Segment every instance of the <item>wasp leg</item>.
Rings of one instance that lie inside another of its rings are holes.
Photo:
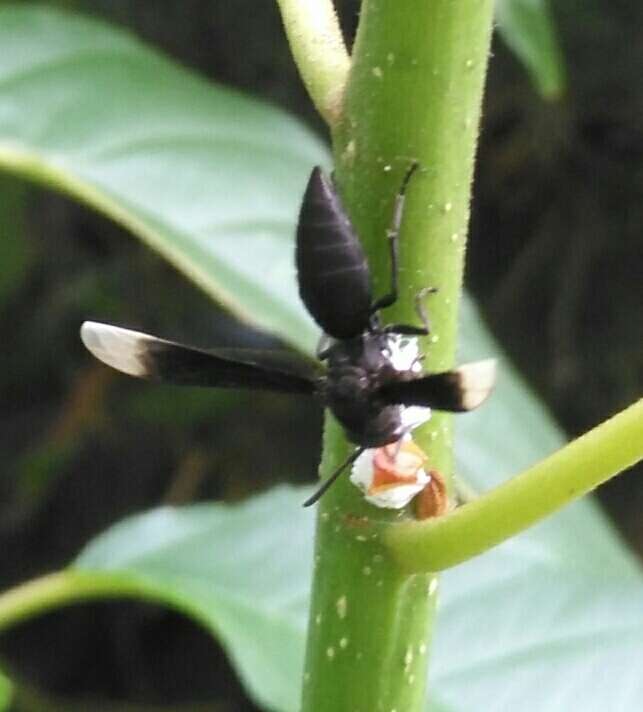
[[[391,306],[397,301],[398,295],[398,251],[399,235],[403,212],[406,190],[411,177],[419,166],[418,162],[414,160],[409,167],[406,173],[399,191],[395,199],[392,221],[386,233],[388,239],[391,270],[391,285],[390,292],[376,300],[371,307],[371,314],[372,314],[383,308]]]
[[[425,287],[419,291],[415,298],[415,304],[416,312],[423,326],[419,326],[400,324],[395,324],[387,325],[383,330],[388,333],[395,333],[403,335],[414,335],[425,336],[430,333],[430,327],[429,320],[424,301],[424,297],[428,294],[435,294],[438,290],[434,287]]]

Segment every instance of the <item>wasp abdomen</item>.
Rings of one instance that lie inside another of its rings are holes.
[[[314,168],[305,193],[300,213],[297,234],[296,260],[300,295],[307,308],[316,321],[327,334],[338,339],[347,339],[362,333],[368,327],[372,303],[367,262],[363,250],[330,180],[324,176],[319,168]]]

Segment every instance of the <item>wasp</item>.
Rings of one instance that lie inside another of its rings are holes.
[[[432,410],[460,412],[476,409],[489,395],[495,383],[495,361],[491,359],[463,365],[442,373],[423,373],[417,338],[430,334],[429,322],[423,304],[424,297],[435,289],[423,289],[415,300],[420,325],[383,324],[379,311],[398,301],[398,266],[399,236],[407,186],[418,165],[415,161],[410,167],[395,198],[392,219],[386,234],[390,257],[390,290],[378,298],[373,297],[369,268],[365,253],[333,183],[318,166],[312,170],[302,202],[297,226],[295,258],[300,296],[308,311],[323,332],[315,363],[289,352],[246,349],[200,349],[120,327],[89,321],[81,326],[81,339],[92,354],[106,364],[131,376],[189,386],[253,389],[311,395],[334,414],[355,448],[347,459],[304,504],[312,505],[365,450],[400,443],[416,427],[429,419]]]

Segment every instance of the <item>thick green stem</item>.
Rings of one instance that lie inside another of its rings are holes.
[[[335,11],[331,0],[277,0],[290,46],[301,77],[318,111],[331,128],[337,123],[341,112],[343,92],[350,65],[350,59],[345,46]]]
[[[520,532],[579,497],[584,495],[614,475],[643,458],[643,399],[569,444],[541,462],[477,499],[459,508],[447,516],[423,522],[404,523],[388,528],[384,538],[401,565],[409,572],[438,571],[455,565],[483,552]]]
[[[455,354],[457,313],[461,287],[473,165],[492,20],[492,0],[364,0],[341,117],[333,133],[336,179],[346,208],[367,250],[376,297],[388,291],[390,276],[386,231],[391,219],[393,202],[405,171],[414,159],[421,165],[409,186],[400,243],[400,300],[384,316],[387,322],[417,323],[413,302],[416,292],[429,285],[440,289],[430,300],[432,334],[425,344],[429,370],[439,370],[451,366]],[[429,574],[409,575],[400,568],[382,540],[382,524],[407,515],[375,509],[364,501],[345,475],[321,501],[316,546],[316,558],[303,701],[303,712],[373,712],[393,710],[415,712],[424,708],[428,648],[436,582]],[[449,474],[452,462],[451,423],[447,417],[435,417],[417,438],[429,453],[432,465]],[[321,472],[326,476],[349,452],[340,429],[328,416]]]
[[[316,535],[315,568],[310,614],[307,655],[304,679],[303,712],[339,712],[381,710],[402,710],[413,712],[423,707],[429,629],[435,606],[436,579],[429,575],[403,575],[382,543],[380,521],[391,518],[387,511],[370,508],[344,476],[321,501]],[[329,415],[326,426],[322,472],[329,473],[341,461],[347,452],[339,426]]]

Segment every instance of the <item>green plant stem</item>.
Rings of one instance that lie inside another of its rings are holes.
[[[439,571],[460,563],[506,540],[576,499],[643,458],[643,403],[642,399],[519,475],[446,516],[422,522],[408,522],[389,527],[384,537],[399,564],[408,572]]]
[[[350,58],[345,46],[335,10],[331,0],[277,0],[281,13],[284,26],[294,58],[303,81],[316,108],[330,127],[336,125],[341,112],[343,91],[350,67]]]
[[[402,177],[414,159],[421,165],[409,186],[400,241],[400,299],[384,316],[386,322],[418,323],[413,304],[415,295],[426,286],[439,287],[439,293],[429,299],[433,335],[424,343],[429,370],[445,369],[453,363],[469,208],[471,180],[492,22],[492,0],[364,0],[341,117],[333,132],[335,175],[342,199],[367,251],[376,296],[389,290],[390,272],[386,232]],[[437,581],[428,574],[409,575],[399,567],[381,538],[382,524],[407,515],[370,507],[344,475],[320,502],[302,712],[337,712],[418,711],[424,708],[428,649]],[[448,417],[435,417],[416,439],[429,451],[432,465],[449,474],[452,460],[451,423]],[[327,416],[321,472],[327,476],[350,451],[337,424]]]
[[[345,480],[333,487],[321,501],[316,536],[314,583],[311,602],[303,692],[303,712],[340,712],[395,709],[413,712],[422,708],[427,660],[428,634],[435,606],[436,580],[428,575],[409,576],[402,574],[383,545],[377,526],[382,519],[390,519],[389,513],[369,507]],[[341,462],[347,452],[339,425],[328,415],[325,432],[322,471],[328,473]]]
[[[8,590],[0,595],[0,631],[7,629],[35,615],[43,613],[61,606],[99,598],[110,598],[128,596],[148,597],[143,586],[127,580],[120,580],[112,574],[88,573],[68,569],[37,578]]]

